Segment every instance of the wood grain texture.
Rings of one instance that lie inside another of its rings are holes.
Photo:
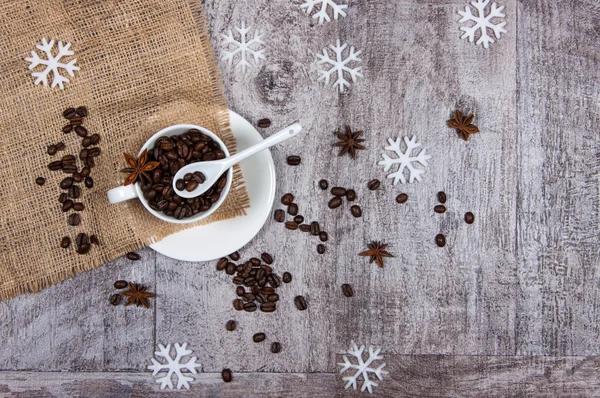
[[[217,57],[221,34],[244,21],[267,32],[267,61],[245,75],[222,66],[229,106],[255,124],[262,117],[271,118],[274,127],[261,131],[265,136],[298,119],[307,132],[271,150],[277,169],[276,209],[283,193],[292,192],[306,220],[317,220],[330,235],[325,255],[316,254],[317,239],[301,232],[289,232],[270,218],[256,238],[240,251],[244,260],[268,250],[275,258],[274,271],[293,273],[293,282],[281,287],[277,313],[238,313],[231,308],[236,289],[227,275],[215,272],[215,263],[187,263],[171,260],[148,249],[140,251],[144,260],[135,264],[123,258],[41,292],[0,303],[0,371],[0,396],[78,396],[97,391],[97,396],[152,397],[160,394],[145,369],[157,343],[187,342],[203,366],[202,381],[182,396],[347,396],[337,372],[338,353],[354,342],[382,346],[391,376],[376,389],[378,397],[490,397],[598,397],[599,333],[598,279],[600,207],[599,147],[600,103],[600,8],[595,0],[565,2],[504,0],[508,33],[486,50],[460,39],[457,13],[468,1],[349,1],[348,18],[321,26],[301,12],[297,1],[277,0],[246,2],[206,0],[204,4]],[[433,158],[421,183],[392,186],[378,164],[388,137],[416,135]],[[346,95],[317,81],[313,55],[339,38],[362,51],[364,77]],[[148,284],[158,295],[151,310],[108,306],[108,299],[118,278]],[[334,210],[326,208],[330,195],[316,186],[321,177],[336,185],[355,189],[364,214],[359,220],[351,217],[348,203]],[[336,154],[333,132],[347,124],[365,132],[367,150],[359,152],[356,162]],[[445,123],[455,109],[474,113],[481,133],[465,143]],[[358,255],[370,240],[388,241],[393,257],[382,270]],[[448,193],[447,213],[439,215],[432,212],[438,190]],[[225,366],[235,371],[235,383],[221,384],[218,373]],[[300,293],[308,298],[309,310],[297,312],[292,299]],[[301,155],[303,164],[295,168],[284,164],[287,155]],[[354,298],[344,298],[339,287],[345,282],[354,285]],[[432,240],[437,233],[445,233],[449,244],[440,250]],[[384,182],[378,191],[368,191],[365,184],[375,177]],[[251,338],[255,332],[266,332],[267,342],[255,345]],[[274,356],[268,349],[272,341],[282,342],[283,352]],[[465,211],[474,211],[476,222],[468,226],[462,219]],[[228,319],[239,321],[235,333],[224,330]],[[404,191],[410,200],[401,206],[393,199]]]

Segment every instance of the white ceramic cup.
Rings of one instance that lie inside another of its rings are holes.
[[[212,205],[208,211],[199,213],[191,217],[179,220],[173,217],[170,217],[161,212],[155,210],[150,207],[141,190],[140,181],[127,186],[122,186],[112,189],[107,192],[108,199],[111,204],[114,204],[137,198],[151,214],[164,221],[179,224],[183,224],[195,222],[204,219],[213,213],[223,203],[229,192],[232,181],[233,169],[227,170],[227,182],[218,201]],[[163,136],[181,135],[191,129],[196,129],[210,137],[220,145],[226,157],[231,156],[221,139],[212,132],[202,127],[189,124],[178,124],[162,129],[151,137],[144,145],[139,152],[138,157],[144,150],[153,148],[157,139]]]

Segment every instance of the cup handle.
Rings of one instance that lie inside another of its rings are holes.
[[[132,185],[122,186],[112,189],[107,192],[109,203],[114,204],[118,203],[132,199],[139,197],[138,196],[137,192],[134,187],[134,184],[130,184]]]

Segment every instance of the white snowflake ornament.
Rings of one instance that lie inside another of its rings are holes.
[[[171,357],[171,343],[165,347],[159,343],[159,350],[154,353],[155,356],[163,357],[167,363],[163,364],[154,358],[150,358],[153,364],[147,368],[153,371],[152,375],[155,376],[162,371],[166,369],[167,373],[165,376],[157,378],[156,382],[161,384],[160,388],[164,389],[168,387],[173,390],[173,385],[171,377],[174,373],[177,378],[177,389],[185,388],[189,389],[189,382],[193,381],[194,377],[185,376],[181,370],[186,370],[195,375],[197,372],[196,368],[200,368],[202,364],[196,363],[196,356],[192,357],[187,363],[180,362],[183,356],[190,355],[193,351],[186,349],[187,343],[180,344],[176,342],[174,346],[176,353],[175,359]]]
[[[221,44],[222,49],[222,59],[228,62],[230,68],[234,66],[237,69],[241,69],[243,73],[247,73],[248,69],[259,65],[261,60],[265,60],[265,49],[261,47],[265,45],[263,38],[264,34],[258,28],[254,31],[254,35],[250,38],[248,34],[251,30],[250,26],[247,28],[245,22],[242,22],[241,27],[233,27],[239,34],[239,40],[235,39],[232,30],[229,30],[227,34],[222,34],[223,40]],[[253,59],[253,63],[249,62]]]
[[[309,16],[314,8],[319,10],[312,17],[315,19],[319,18],[319,25],[332,20],[328,13],[328,9],[331,8],[332,10],[333,17],[336,21],[340,17],[346,17],[346,13],[344,10],[348,8],[348,5],[344,4],[338,4],[332,0],[305,0],[305,2],[300,6]],[[317,7],[320,3],[320,9]]]
[[[363,358],[363,354],[365,350],[364,344],[359,347],[353,341],[351,347],[348,351],[344,351],[340,353],[344,362],[338,364],[341,368],[339,373],[341,374],[350,369],[354,370],[354,374],[341,378],[346,382],[345,389],[352,387],[357,391],[357,382],[359,377],[362,376],[363,383],[361,388],[361,392],[367,391],[372,394],[373,387],[377,387],[379,383],[370,379],[369,374],[375,375],[381,381],[383,381],[383,376],[390,372],[383,370],[387,363],[382,363],[376,368],[371,367],[374,361],[382,360],[383,356],[379,355],[381,348],[369,346],[368,351],[368,357],[365,362]],[[356,363],[354,363],[345,355],[348,355],[356,359]]]
[[[64,89],[63,83],[68,83],[70,79],[60,74],[59,69],[63,69],[67,72],[69,76],[74,77],[74,72],[81,69],[75,65],[77,59],[73,59],[67,63],[59,62],[63,57],[74,55],[74,51],[70,50],[71,43],[67,43],[63,45],[62,41],[58,41],[58,50],[54,56],[52,52],[56,40],[47,41],[46,38],[42,38],[41,44],[36,45],[36,48],[45,53],[47,59],[41,59],[35,49],[31,53],[31,57],[26,57],[25,60],[30,63],[28,69],[32,70],[41,64],[47,66],[41,71],[32,73],[33,77],[37,78],[33,84],[37,85],[41,83],[46,87],[48,84],[48,76],[52,71],[53,79],[51,86],[53,88],[57,86],[62,90]]]
[[[383,160],[377,163],[383,166],[386,173],[393,165],[398,164],[400,165],[397,171],[388,175],[387,178],[394,178],[394,186],[399,182],[406,183],[406,179],[404,175],[405,168],[409,170],[409,183],[412,183],[416,180],[421,182],[421,176],[425,173],[425,169],[415,168],[413,164],[418,163],[426,167],[431,156],[426,154],[426,149],[421,150],[416,156],[411,154],[413,150],[421,146],[421,143],[416,143],[416,135],[410,139],[403,137],[407,148],[404,153],[400,148],[400,138],[398,137],[395,141],[388,137],[388,142],[390,145],[385,147],[385,150],[396,152],[397,158],[391,158],[386,154],[382,154]]]
[[[507,22],[493,23],[492,19],[504,18],[505,14],[502,12],[504,6],[498,7],[496,3],[492,3],[490,13],[486,15],[484,10],[491,0],[477,0],[471,1],[471,5],[477,10],[477,16],[473,15],[471,6],[467,5],[464,11],[457,12],[462,18],[458,21],[461,23],[469,21],[476,23],[472,26],[463,26],[459,29],[465,32],[461,38],[474,42],[477,31],[480,31],[480,36],[476,43],[477,45],[481,44],[484,48],[488,48],[490,44],[496,42],[488,33],[488,29],[492,30],[497,40],[502,34],[507,32],[504,28]]]
[[[361,54],[361,51],[356,51],[354,47],[350,46],[348,55],[345,59],[343,53],[348,47],[347,43],[342,45],[338,38],[335,45],[328,46],[335,53],[335,58],[331,58],[328,49],[324,48],[322,54],[316,54],[318,59],[316,63],[320,75],[318,80],[324,80],[325,85],[329,85],[332,76],[338,76],[333,85],[338,86],[341,94],[351,86],[351,82],[356,83],[358,79],[364,77],[361,71],[361,67],[357,67],[356,64],[362,61],[358,56]],[[351,81],[346,80],[345,74],[349,74]],[[327,70],[322,67],[328,68]]]

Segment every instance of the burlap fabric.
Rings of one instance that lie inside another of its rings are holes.
[[[6,299],[25,292],[34,292],[156,241],[186,227],[163,222],[150,215],[137,200],[111,206],[106,199],[106,191],[122,184],[125,176],[118,171],[125,166],[122,152],[136,154],[146,139],[162,128],[179,123],[202,125],[220,136],[231,152],[235,152],[235,139],[230,131],[227,108],[199,0],[0,0],[0,151],[0,173],[2,180],[0,195],[0,299]],[[79,154],[81,138],[74,134],[63,134],[61,128],[68,122],[61,116],[64,108],[86,105],[90,113],[84,124],[91,133],[101,134],[101,154],[91,175],[96,183],[92,189],[82,188],[81,202],[85,205],[80,226],[70,227],[58,201],[61,191],[58,184],[67,174],[48,171],[47,164],[65,154]],[[43,37],[71,43],[80,70],[64,90],[36,85],[25,60]],[[223,206],[206,223],[245,214],[249,201],[240,170],[236,169],[231,191]],[[77,254],[73,245],[67,249],[59,248],[62,236],[74,238],[81,232],[98,235],[101,243],[86,255]],[[52,157],[46,153],[46,145],[64,141],[67,149]],[[46,185],[39,187],[34,181],[39,175],[46,178]]]

